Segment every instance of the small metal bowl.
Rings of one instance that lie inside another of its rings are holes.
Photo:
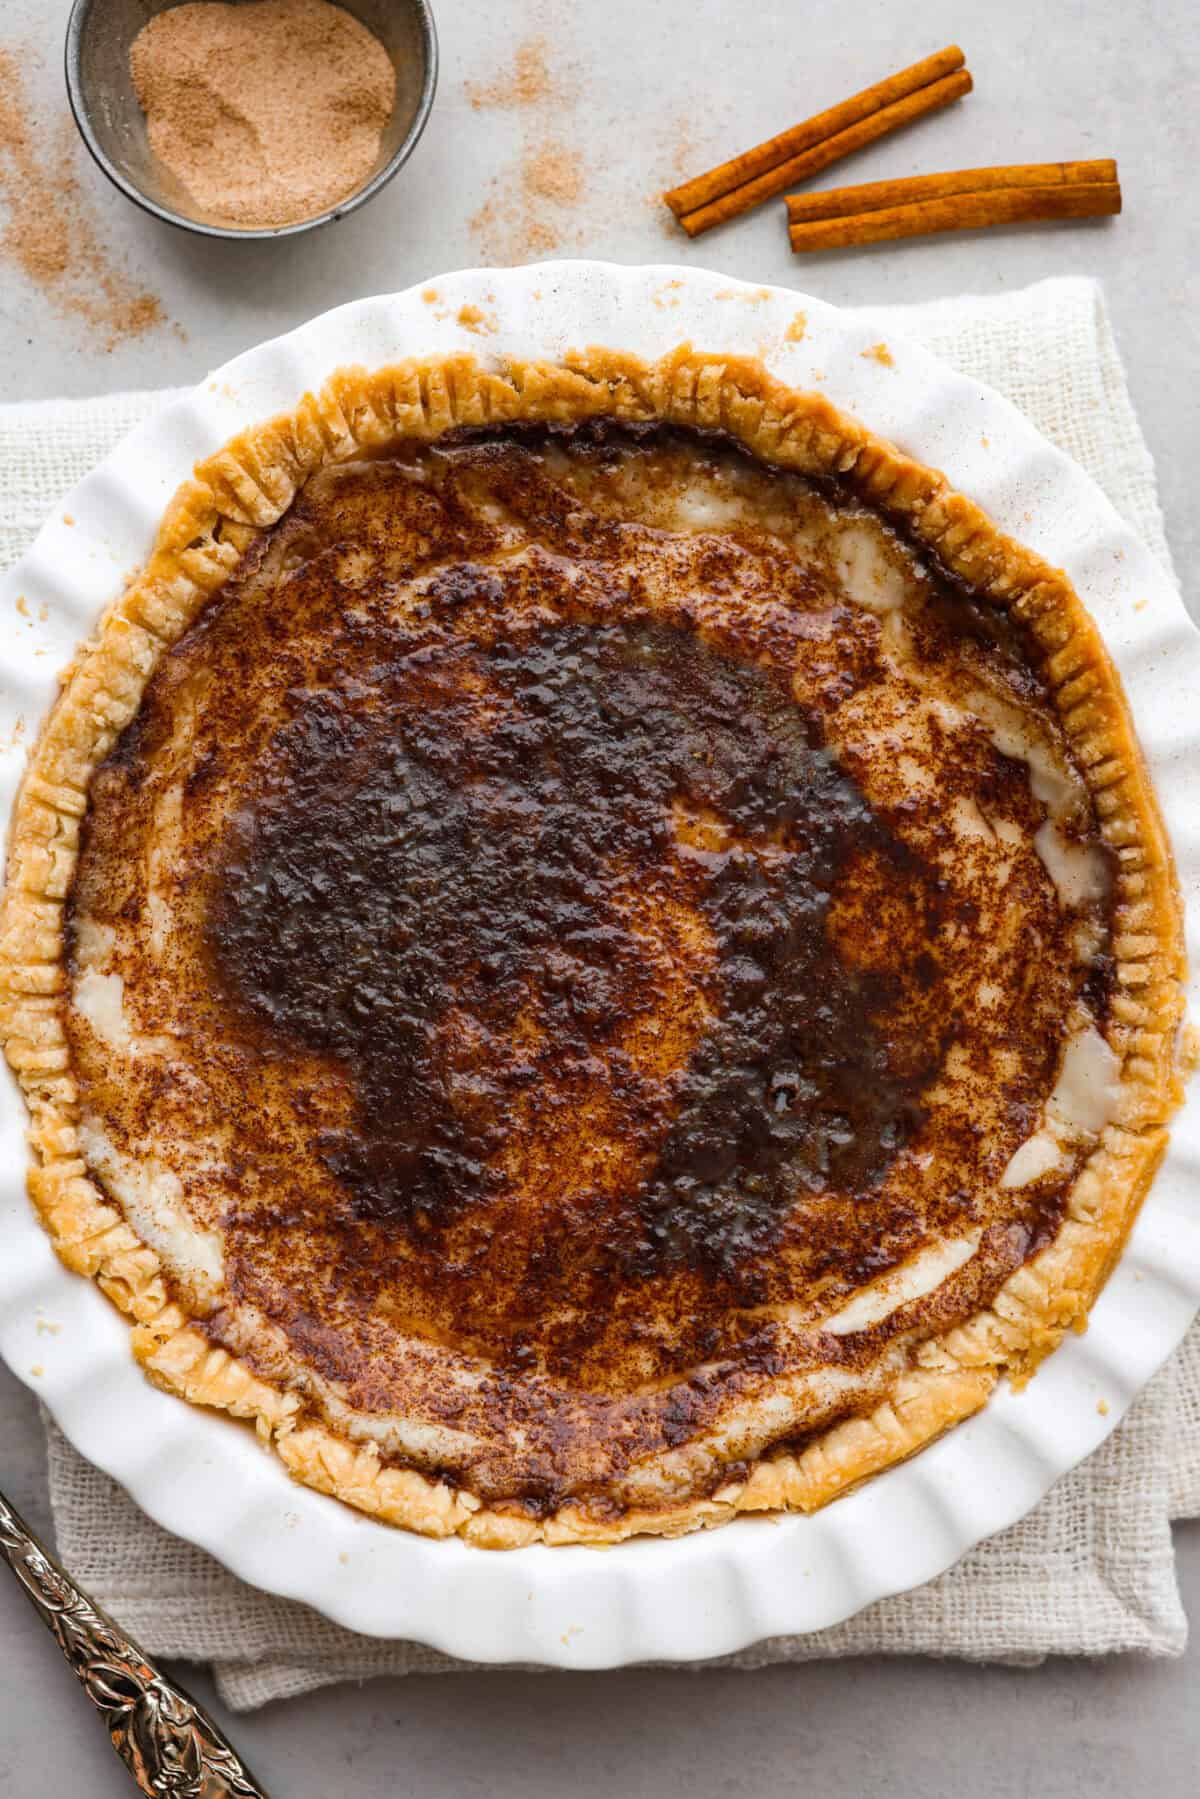
[[[325,212],[278,227],[242,228],[204,214],[154,154],[130,73],[129,52],[133,40],[148,20],[181,0],[74,0],[67,28],[65,58],[68,93],[76,124],[92,157],[117,188],[152,216],[197,234],[224,239],[272,239],[309,231],[342,217],[363,205],[397,173],[413,151],[429,117],[436,86],[438,59],[436,32],[428,0],[336,0],[379,38],[391,57],[396,71],[396,98],[391,118],[383,133],[377,165],[362,186]]]

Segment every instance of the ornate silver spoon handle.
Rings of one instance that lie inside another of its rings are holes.
[[[34,1536],[11,1505],[0,1494],[0,1551],[59,1645],[87,1695],[103,1717],[112,1745],[142,1793],[161,1799],[268,1799],[205,1711],[178,1686],[163,1676],[103,1611],[96,1607]]]

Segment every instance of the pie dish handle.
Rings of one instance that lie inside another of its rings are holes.
[[[102,1610],[91,1601],[37,1539],[14,1508],[0,1494],[0,1551],[103,1719],[113,1747],[141,1793],[178,1799],[268,1799],[208,1714],[182,1688],[164,1676]]]

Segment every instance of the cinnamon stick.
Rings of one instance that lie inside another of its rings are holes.
[[[959,46],[948,47],[662,196],[688,235],[696,236],[713,225],[733,217],[904,124],[953,101],[971,90],[972,82]]]
[[[789,222],[843,217],[914,202],[985,191],[1065,185],[1115,184],[1118,180],[1117,165],[1111,158],[1094,160],[999,166],[937,173],[924,176],[888,179],[854,186],[819,190],[787,197]]]
[[[948,172],[787,197],[791,244],[794,251],[836,248],[953,230],[1114,214],[1121,210],[1121,195],[1116,164],[1110,158],[1090,161],[1008,166]]]

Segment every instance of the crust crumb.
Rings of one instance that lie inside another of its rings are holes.
[[[486,335],[497,331],[497,324],[495,318],[476,305],[468,303],[461,306],[456,316],[457,322],[462,328],[478,335]]]

